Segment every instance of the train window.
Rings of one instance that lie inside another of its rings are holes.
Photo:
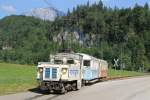
[[[67,64],[74,64],[74,60],[67,60]]]
[[[85,65],[83,66],[90,66],[90,60],[84,60],[83,64]]]
[[[63,61],[61,60],[54,60],[54,64],[63,64]]]

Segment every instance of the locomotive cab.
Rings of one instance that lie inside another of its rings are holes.
[[[61,91],[63,93],[69,90],[73,90],[80,89],[81,87],[81,72],[82,56],[78,55],[79,54],[69,53],[59,53],[57,54],[52,56],[51,54],[50,58],[50,62],[39,62],[37,68],[37,78],[39,82],[39,86],[42,90],[57,91]]]

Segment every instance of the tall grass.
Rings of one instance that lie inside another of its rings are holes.
[[[110,68],[108,71],[108,74],[110,78],[119,77],[125,77],[134,76],[138,76],[145,75],[145,73],[132,71],[119,70],[115,70]]]
[[[14,64],[0,63],[0,94],[5,94],[12,93],[16,92],[25,91],[32,88],[37,86],[36,77],[36,68],[34,66],[24,65]]]

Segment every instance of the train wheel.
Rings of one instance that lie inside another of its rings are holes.
[[[75,81],[72,85],[72,90],[75,91],[77,90],[76,87],[77,86]]]
[[[63,94],[67,93],[67,90],[65,89],[63,89],[59,92],[62,94]]]
[[[49,91],[51,94],[54,93],[54,90],[49,90]]]
[[[82,86],[85,86],[86,85],[86,81],[84,80],[82,80]]]
[[[65,94],[67,91],[65,88],[64,84],[62,84],[62,89],[60,91],[61,94]]]

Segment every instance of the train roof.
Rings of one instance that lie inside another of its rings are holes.
[[[80,55],[84,57],[82,58],[85,60],[92,60],[92,59],[101,61],[102,62],[106,62],[106,63],[108,62],[102,59],[99,59],[89,55],[84,53],[75,53]]]
[[[58,53],[52,56],[56,59],[63,59],[63,57],[65,57],[69,59],[81,59],[82,56],[78,54],[74,53]]]
[[[84,60],[98,60],[102,62],[106,62],[106,63],[108,62],[102,59],[99,59],[97,58],[84,53],[56,53],[56,54],[52,56],[56,59],[63,59],[63,57],[66,57],[68,59],[78,59],[78,60],[82,58]]]
[[[95,60],[99,58],[96,58],[87,54],[81,53],[75,53],[80,55],[83,56],[84,61],[85,60],[90,60],[94,59]]]

